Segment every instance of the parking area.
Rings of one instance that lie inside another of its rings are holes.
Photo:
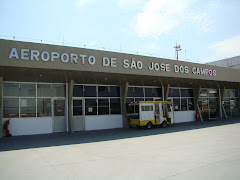
[[[240,179],[240,118],[233,119],[176,124],[170,127],[165,128],[141,129],[118,129],[72,133],[60,133],[43,135],[11,137],[0,139],[0,180],[25,179],[53,179],[64,180],[69,179],[73,180],[96,179],[100,180],[113,179],[132,179],[130,180],[138,179],[158,180],[165,179],[169,180],[180,179],[229,179]]]

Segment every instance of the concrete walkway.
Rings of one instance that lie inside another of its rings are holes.
[[[32,179],[64,179],[75,180],[96,179],[100,180],[113,179],[127,179],[134,180],[145,179],[149,180],[172,179],[194,180],[203,179],[236,179],[240,179],[240,118],[236,119],[176,124],[165,129],[159,128],[149,129],[121,129],[74,133],[75,134],[63,133],[44,135],[13,137],[0,139],[0,179],[3,180],[21,179],[25,180]]]

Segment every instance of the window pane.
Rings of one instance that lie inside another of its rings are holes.
[[[231,99],[230,102],[231,102],[232,116],[235,117],[239,117],[240,116],[240,112],[239,103],[237,98],[233,99]]]
[[[135,98],[135,101],[144,101],[144,98]]]
[[[134,94],[134,88],[132,87],[128,87],[128,93],[127,97],[135,97]]]
[[[235,90],[235,97],[238,97],[238,92],[239,91]]]
[[[235,90],[230,90],[230,97],[233,98],[235,97]]]
[[[29,97],[35,97],[36,95],[36,93],[35,84],[20,84],[20,96]]]
[[[22,98],[20,101],[20,112],[21,117],[36,117],[36,107],[35,98]]]
[[[84,86],[84,97],[96,97],[96,86]]]
[[[109,97],[109,93],[110,95],[109,91],[109,87],[107,86],[98,86],[98,97]]]
[[[129,87],[128,90],[128,97],[144,97],[143,88],[139,87]]]
[[[177,99],[173,99],[174,111],[180,111],[180,100],[178,97]]]
[[[179,90],[180,89],[169,88],[169,97],[180,97]]]
[[[144,97],[143,88],[139,87],[135,87],[134,89],[135,93],[135,97]]]
[[[54,116],[65,116],[65,100],[54,100]]]
[[[162,97],[162,88],[154,88],[154,92],[155,96],[153,97]]]
[[[180,89],[181,95],[181,97],[193,97],[193,89]]]
[[[120,87],[116,86],[110,86],[110,97],[120,97]]]
[[[153,98],[145,98],[145,101],[153,101]]]
[[[37,96],[40,97],[51,97],[52,95],[51,88],[51,84],[38,84],[37,87]]]
[[[162,89],[160,88],[145,88],[145,97],[162,97]]]
[[[230,97],[230,90],[229,89],[225,89],[224,93],[224,97]]]
[[[63,84],[53,84],[52,87],[52,93],[53,97],[65,97],[66,96],[65,93],[65,85]]]
[[[15,83],[3,83],[3,96],[19,96],[19,89],[20,91],[19,87],[19,84]]]
[[[51,99],[47,99],[39,98],[37,100],[37,117],[51,117],[52,115],[51,110],[52,112],[51,107]]]
[[[97,115],[97,103],[96,99],[85,99],[85,115]]]
[[[121,107],[120,98],[115,99],[111,98],[113,99],[110,99],[110,104],[111,114],[121,114]]]
[[[208,91],[209,97],[218,97],[218,91],[213,89],[209,89]]]
[[[200,97],[207,97],[208,95],[208,93],[206,89],[205,90],[201,90],[200,93]]]
[[[19,117],[19,99],[17,98],[3,98],[3,117],[6,118],[10,118]]]
[[[109,114],[109,99],[98,99],[98,114],[100,115]]]
[[[187,98],[182,98],[181,101],[181,111],[187,111]]]
[[[83,115],[82,106],[82,100],[73,100],[73,116],[82,115]]]
[[[192,98],[188,98],[188,110],[194,110],[194,99]]]
[[[81,85],[74,85],[73,92],[73,97],[83,97],[83,86]]]
[[[127,98],[127,103],[126,105],[127,113],[134,113],[134,106],[129,106],[129,104],[128,103],[134,101],[134,98]]]
[[[145,97],[154,97],[153,94],[153,89],[151,88],[145,88]]]

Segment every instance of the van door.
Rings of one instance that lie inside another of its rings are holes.
[[[141,110],[140,115],[140,120],[143,121],[150,120],[154,120],[155,122],[154,111],[155,109],[152,103],[141,103],[139,104],[140,106],[140,112]]]

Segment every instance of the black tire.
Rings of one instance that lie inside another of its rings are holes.
[[[148,122],[146,127],[148,128],[146,129],[151,129],[152,127],[152,123],[150,122]]]
[[[168,125],[167,124],[166,121],[163,121],[161,125],[163,129],[164,128]]]

